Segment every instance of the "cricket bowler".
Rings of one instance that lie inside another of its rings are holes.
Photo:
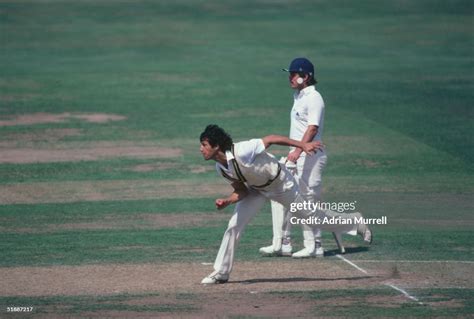
[[[301,149],[309,155],[322,148],[323,144],[319,141],[305,143],[300,141],[293,140],[283,136],[271,135],[234,144],[230,135],[217,125],[208,125],[200,136],[200,151],[204,159],[215,161],[217,172],[231,184],[234,190],[228,197],[215,199],[216,209],[222,209],[232,204],[236,204],[234,211],[223,237],[214,265],[214,271],[202,280],[201,284],[210,284],[227,283],[233,266],[235,250],[245,227],[268,200],[273,200],[283,205],[288,211],[292,203],[303,203],[304,201],[300,194],[299,187],[291,173],[272,155],[265,150],[272,145],[294,146]],[[295,212],[294,216],[307,219],[312,217],[321,219],[326,218],[335,218],[346,221],[342,224],[308,225],[313,228],[317,227],[334,232],[361,236],[365,242],[372,243],[372,234],[368,226],[363,223],[363,219],[360,213],[342,214],[330,211],[315,210],[317,211],[303,210]],[[281,246],[281,242],[275,244]],[[277,251],[280,247],[274,247]]]

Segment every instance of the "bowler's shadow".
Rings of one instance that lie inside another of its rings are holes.
[[[301,277],[279,278],[262,278],[246,280],[238,281],[230,281],[229,283],[251,284],[264,283],[280,283],[303,282],[323,282],[346,281],[354,281],[370,279],[380,277],[378,276],[358,276],[356,277],[350,277],[328,278],[315,278]],[[345,255],[369,251],[369,247],[362,247],[349,247],[345,248]],[[326,257],[338,255],[341,255],[339,249],[334,249],[332,250],[325,251],[324,256]]]
[[[364,280],[374,278],[374,276],[359,276],[357,277],[350,277],[328,278],[315,278],[301,277],[279,278],[263,278],[253,279],[238,281],[233,281],[228,283],[252,284],[263,283],[280,283],[303,282],[326,282],[341,281],[345,281],[349,280],[351,281]]]

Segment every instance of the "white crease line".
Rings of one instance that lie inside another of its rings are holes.
[[[421,305],[423,305],[423,303],[419,301],[419,299],[409,294],[404,290],[392,284],[385,284],[385,285],[390,287],[400,292],[405,296],[408,298],[417,302]]]
[[[409,294],[404,290],[392,284],[384,284],[401,293],[408,298],[417,302],[419,303],[417,304],[423,305],[423,303],[421,302],[415,297]],[[335,256],[349,264],[358,270],[365,274],[368,274],[368,272],[364,269],[358,266],[354,263],[340,255],[337,255]]]
[[[366,274],[368,274],[368,272],[355,264],[347,259],[340,255],[335,255],[340,259],[341,259],[355,268],[362,272]]]

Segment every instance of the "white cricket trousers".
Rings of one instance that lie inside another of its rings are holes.
[[[276,201],[286,207],[285,211],[289,210],[291,203],[303,203],[304,199],[299,193],[298,185],[289,171],[282,167],[281,176],[281,180],[275,181],[276,185],[271,185],[271,191],[264,190],[258,191],[253,189],[249,190],[249,194],[243,199],[236,204],[234,212],[229,222],[221,243],[214,265],[214,270],[222,274],[229,274],[232,270],[234,258],[235,250],[241,237],[245,227],[250,221],[269,199]],[[345,233],[353,235],[357,234],[357,226],[354,222],[354,217],[350,214],[342,214],[330,211],[324,211],[318,210],[314,212],[308,211],[298,211],[293,214],[301,218],[307,218],[311,216],[322,219],[326,217],[330,218],[333,217],[351,221],[340,224],[333,225],[329,224],[314,226],[306,226],[312,229],[318,227],[332,232]]]
[[[224,274],[228,274],[231,272],[233,264],[235,251],[245,227],[256,214],[260,210],[261,210],[267,199],[266,197],[256,191],[251,190],[247,196],[236,204],[234,211],[224,235],[214,264],[214,269],[220,273]]]
[[[296,172],[294,172],[294,176],[300,186],[300,194],[306,202],[316,203],[321,200],[322,182],[322,174],[327,162],[327,156],[324,150],[322,150],[313,155],[307,155],[303,153],[297,161],[296,166]],[[272,201],[271,204],[273,232],[273,242],[274,250],[279,250],[279,243],[282,239],[291,237],[291,223],[288,222],[290,217],[284,218],[289,212],[285,210],[284,206],[278,202]],[[302,225],[304,242],[304,247],[313,250],[315,247],[315,239],[321,237],[321,229],[317,228],[311,229]]]

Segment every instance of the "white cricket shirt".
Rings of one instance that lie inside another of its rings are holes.
[[[313,141],[321,141],[324,125],[324,111],[325,105],[322,97],[314,86],[309,86],[300,91],[294,92],[294,102],[290,117],[291,121],[289,138],[301,141],[309,125],[313,125],[318,126],[318,132],[313,139]],[[294,150],[294,146],[289,149]]]
[[[262,139],[251,139],[251,140],[240,142],[234,144],[234,150],[235,154],[238,154],[240,160],[243,164],[248,165],[253,163],[257,155],[265,151],[265,146]],[[221,174],[221,169],[228,175],[233,178],[238,178],[234,171],[233,166],[231,161],[234,157],[231,151],[226,151],[227,164],[227,168],[216,161],[216,169],[220,176]]]

